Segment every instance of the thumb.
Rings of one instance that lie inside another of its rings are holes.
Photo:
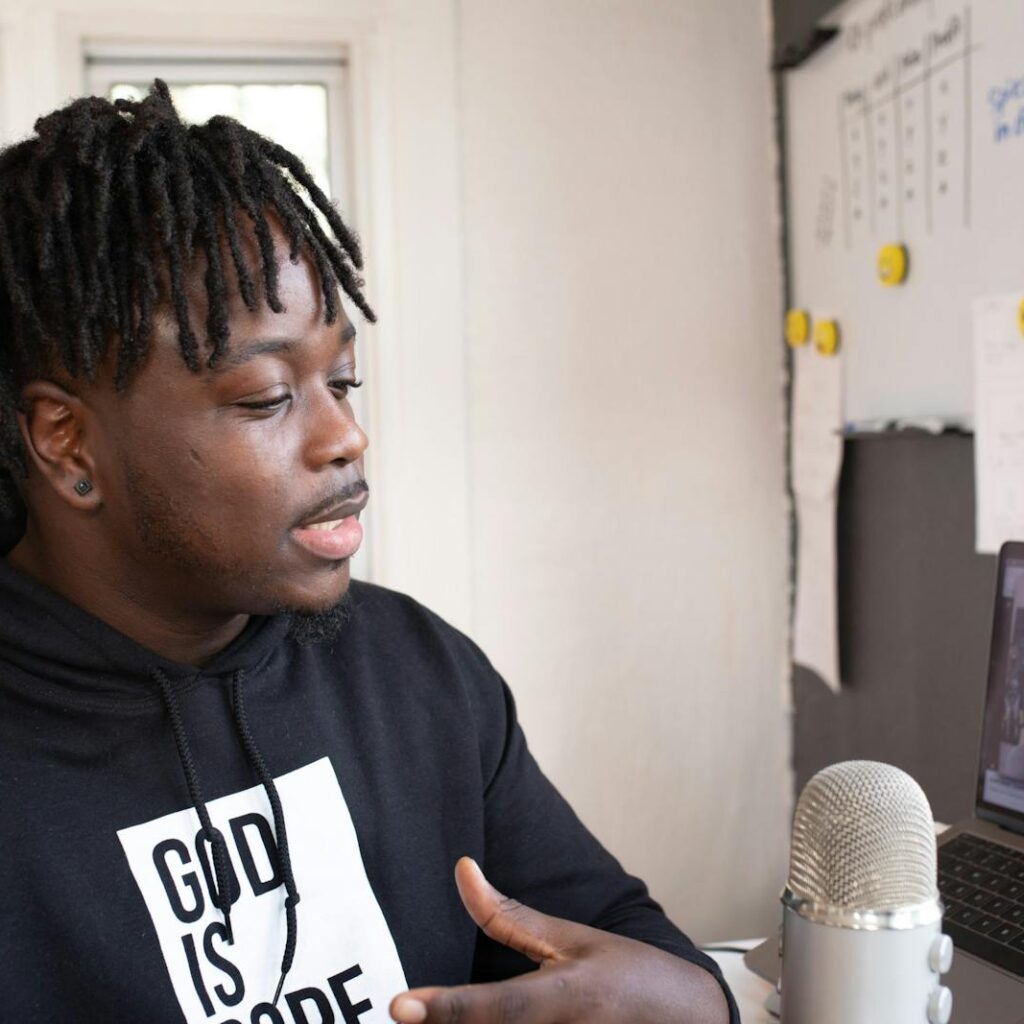
[[[565,948],[571,944],[571,931],[578,927],[567,921],[538,912],[498,892],[486,879],[477,863],[469,857],[461,857],[455,867],[456,883],[463,903],[473,920],[488,937],[527,956],[536,963],[566,960]]]

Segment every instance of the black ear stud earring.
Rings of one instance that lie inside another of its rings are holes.
[[[93,486],[89,480],[83,478],[74,484],[74,488],[79,495],[83,496],[89,493],[93,488]]]

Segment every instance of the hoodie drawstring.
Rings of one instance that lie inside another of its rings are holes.
[[[272,809],[277,848],[282,876],[285,887],[286,939],[281,968],[281,975],[271,1004],[277,1005],[285,980],[293,962],[297,938],[297,920],[296,907],[300,900],[293,874],[283,810],[274,780],[249,730],[243,698],[244,671],[236,670],[232,683],[232,708],[237,729],[250,764],[263,785]]]
[[[249,729],[243,698],[244,670],[237,670],[232,677],[231,703],[234,720],[247,759],[263,786],[272,810],[280,870],[285,888],[286,937],[280,977],[272,1002],[276,1007],[287,975],[292,967],[297,941],[297,920],[296,907],[300,900],[293,874],[282,805],[273,779]],[[212,847],[216,890],[211,896],[212,903],[223,915],[228,944],[234,944],[230,919],[230,906],[238,898],[238,889],[230,885],[228,850],[222,833],[213,826],[201,791],[198,773],[192,756],[176,696],[172,685],[162,670],[154,668],[152,674],[159,684],[171,725],[190,796],[202,826],[201,835]]]
[[[201,838],[211,844],[216,885],[211,897],[213,904],[223,915],[227,942],[233,945],[233,934],[230,919],[230,907],[237,894],[231,889],[228,871],[228,855],[225,841],[221,832],[213,826],[201,790],[198,772],[192,756],[176,696],[170,682],[162,671],[157,668],[151,671],[158,682],[171,723],[173,733],[191,799],[201,822]]]

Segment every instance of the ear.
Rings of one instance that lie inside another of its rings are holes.
[[[86,510],[96,509],[101,501],[95,474],[95,464],[87,442],[86,428],[87,420],[86,409],[82,400],[58,384],[45,380],[35,380],[24,386],[21,393],[21,407],[17,415],[22,437],[30,459],[42,478],[52,487],[59,497],[75,508]],[[88,481],[89,486],[83,495],[75,486],[83,487],[80,481]]]

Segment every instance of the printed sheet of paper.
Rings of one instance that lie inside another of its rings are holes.
[[[793,649],[794,661],[814,671],[835,692],[840,686],[838,636],[836,526],[836,492],[842,460],[842,356],[824,357],[807,345],[795,352],[792,422],[792,467],[797,519],[797,570]]]
[[[1024,341],[1018,323],[1021,294],[982,297],[974,303],[974,379],[976,546],[979,553],[996,553],[1004,540],[1024,540]]]

